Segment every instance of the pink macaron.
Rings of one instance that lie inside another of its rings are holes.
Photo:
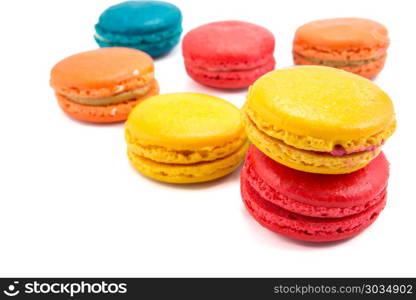
[[[273,34],[268,30],[263,27],[250,23],[239,21],[223,21],[206,24],[196,28],[187,33],[184,38],[182,44],[182,48],[186,70],[190,77],[202,84],[213,87],[234,89],[235,88],[244,88],[250,85],[258,78],[264,74],[274,69],[275,65],[274,53],[275,41]]]

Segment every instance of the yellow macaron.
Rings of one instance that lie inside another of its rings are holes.
[[[243,159],[248,146],[248,142],[242,123],[240,110],[231,104],[219,98],[207,95],[192,93],[173,93],[152,97],[136,106],[127,118],[125,135],[128,148],[128,157],[135,168],[145,175],[156,180],[172,183],[191,183],[209,181],[227,175],[237,168]]]
[[[250,87],[247,97],[247,101],[243,109],[243,119],[249,139],[263,152],[274,160],[294,169],[312,173],[333,174],[350,173],[365,166],[380,153],[381,147],[395,130],[396,122],[393,105],[388,95],[370,81],[357,75],[333,68],[316,66],[302,66],[273,71],[260,78]]]

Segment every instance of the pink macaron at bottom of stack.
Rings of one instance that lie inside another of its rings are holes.
[[[251,145],[241,175],[241,190],[243,201],[249,213],[263,226],[273,231],[294,239],[315,242],[321,242],[341,240],[355,236],[374,222],[386,204],[386,192],[389,170],[388,163],[383,153],[364,168],[350,174],[334,175],[329,175],[306,173],[288,168],[270,159],[256,148]]]

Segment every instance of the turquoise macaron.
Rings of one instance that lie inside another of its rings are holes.
[[[100,15],[98,23],[95,26],[95,33],[94,38],[100,47],[125,47],[137,49],[145,52],[154,57],[162,55],[168,52],[179,42],[182,31],[182,14],[179,8],[172,4],[160,1],[155,1],[141,0],[139,1],[128,1],[117,4],[108,8]]]

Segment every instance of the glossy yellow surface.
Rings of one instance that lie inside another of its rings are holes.
[[[201,182],[216,179],[233,171],[243,159],[248,144],[246,134],[244,130],[239,109],[224,100],[212,96],[193,93],[176,93],[154,96],[137,105],[130,114],[126,123],[125,135],[128,148],[128,156],[134,167],[145,175],[157,180],[174,183],[186,183]]]
[[[265,154],[274,160],[284,165],[294,169],[310,173],[329,174],[341,174],[350,173],[364,167],[380,153],[381,147],[379,147],[371,151],[360,152],[343,156],[334,156],[327,154],[304,150],[290,146],[278,139],[272,137],[259,130],[250,120],[246,119],[246,131],[251,142]]]
[[[250,87],[245,108],[246,113],[258,128],[272,137],[278,138],[287,144],[301,149],[319,151],[330,151],[337,145],[341,145],[348,151],[379,144],[387,139],[395,130],[395,117],[393,105],[388,95],[372,82],[357,75],[337,69],[318,66],[300,66],[270,72],[258,80]]]

